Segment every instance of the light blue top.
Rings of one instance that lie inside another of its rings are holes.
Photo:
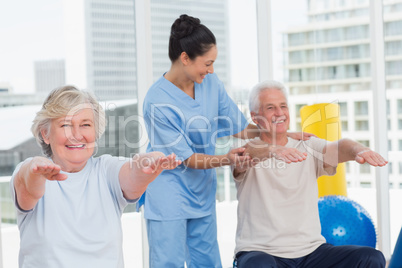
[[[215,155],[216,138],[231,135],[241,132],[249,124],[244,116],[227,94],[222,83],[215,74],[208,74],[200,85],[195,82],[195,98],[193,99],[169,81],[163,76],[152,85],[145,98],[143,107],[144,111],[144,118],[150,142],[146,151],[161,151],[166,154],[175,153],[179,159],[185,160],[195,153]],[[177,169],[164,171],[147,188],[145,197],[145,218],[156,220],[173,220],[204,217],[211,214],[215,204],[216,184],[216,174],[215,169],[195,169],[187,168],[182,164]]]
[[[22,163],[16,169],[11,180],[11,191],[18,211],[17,220],[20,231],[19,267],[64,268],[95,267],[99,268],[124,267],[123,261],[121,217],[124,208],[129,201],[123,197],[118,177],[119,171],[127,159],[106,155],[98,158],[90,158],[82,171],[75,173],[63,173],[69,175],[65,181],[46,181],[46,190],[44,195],[33,209],[28,211],[21,210],[17,203],[13,186],[14,177]]]

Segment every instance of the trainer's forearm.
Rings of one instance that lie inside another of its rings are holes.
[[[231,164],[231,162],[227,154],[223,155],[209,155],[197,153],[195,153],[183,162],[188,167],[195,169],[208,169],[215,168]]]

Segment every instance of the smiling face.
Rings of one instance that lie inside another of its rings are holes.
[[[184,53],[184,57],[182,61],[185,67],[185,72],[188,79],[195,82],[200,84],[203,80],[207,74],[215,72],[214,71],[213,63],[215,62],[218,53],[216,45],[212,45],[210,49],[206,53],[201,56],[197,56],[194,60],[189,59],[186,53]]]
[[[52,120],[49,132],[48,134],[44,129],[41,132],[45,142],[51,146],[52,154],[52,158],[55,163],[61,166],[62,170],[68,172],[78,172],[84,168],[89,158],[93,155],[96,138],[96,134],[94,120],[94,113],[92,108],[86,107],[71,115]]]
[[[289,111],[286,98],[284,94],[280,90],[276,89],[268,89],[261,92],[259,96],[259,102],[260,104],[258,113],[252,112],[251,113],[253,121],[263,130],[268,130],[266,131],[261,131],[262,137],[266,137],[270,139],[275,134],[276,139],[286,137],[286,134],[289,127]]]

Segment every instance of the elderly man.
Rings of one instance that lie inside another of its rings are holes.
[[[268,81],[256,85],[252,90],[250,98],[250,109],[253,122],[257,124],[261,131],[260,137],[248,142],[246,152],[259,162],[249,168],[240,166],[236,167],[233,172],[238,192],[238,221],[236,239],[235,258],[238,268],[279,267],[385,267],[385,259],[381,252],[371,247],[355,246],[335,246],[328,244],[322,235],[318,209],[318,189],[316,180],[320,175],[335,175],[337,163],[353,160],[361,164],[366,163],[375,166],[383,166],[388,163],[383,157],[357,142],[347,139],[331,142],[314,137],[306,141],[298,141],[286,136],[290,119],[284,85],[274,81]],[[301,158],[301,153],[307,156]]]

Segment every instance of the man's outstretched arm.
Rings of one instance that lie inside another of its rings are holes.
[[[379,154],[373,151],[369,148],[358,142],[345,138],[338,141],[332,142],[325,147],[323,152],[324,156],[323,158],[324,162],[324,168],[330,166],[336,167],[340,163],[353,160],[361,164],[367,163],[373,166],[385,166],[388,162]]]

